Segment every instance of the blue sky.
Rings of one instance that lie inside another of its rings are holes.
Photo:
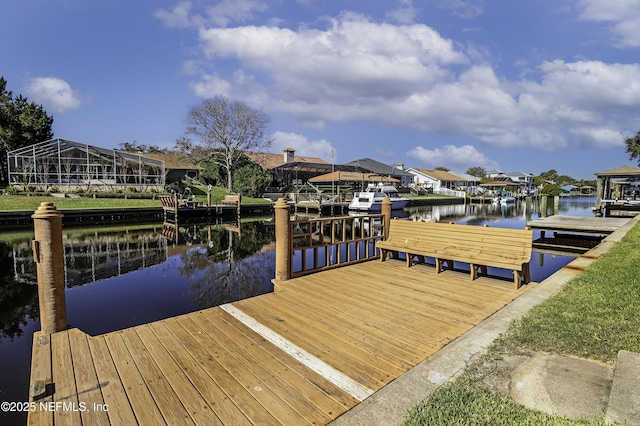
[[[241,0],[179,1],[151,0],[4,0],[0,9],[4,18],[0,31],[0,73],[8,82],[8,89],[42,105],[54,118],[54,136],[110,148],[126,141],[169,147],[184,133],[187,110],[209,96],[224,95],[265,111],[271,118],[270,129],[275,138],[271,153],[292,146],[299,155],[316,156],[342,164],[365,156],[388,164],[403,163],[408,167],[434,168],[440,165],[459,172],[473,166],[537,174],[550,169],[579,178],[593,179],[595,172],[623,165],[634,165],[625,152],[624,140],[640,129],[640,0],[409,0],[387,1],[355,0]]]

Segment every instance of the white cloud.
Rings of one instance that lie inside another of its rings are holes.
[[[419,146],[408,152],[407,155],[419,162],[422,166],[431,168],[440,167],[445,167],[451,170],[466,170],[471,167],[497,168],[498,164],[490,159],[470,145],[457,146],[451,145],[446,145],[441,148],[429,149]]]
[[[440,7],[446,9],[450,10],[454,15],[467,19],[472,19],[483,14],[484,12],[484,0],[473,0],[469,1],[465,0],[440,0]]]
[[[579,18],[585,20],[606,23],[614,38],[614,43],[621,48],[635,48],[640,47],[640,33],[637,31],[640,26],[640,0],[578,0],[578,6],[580,10]]]
[[[387,15],[391,20],[401,24],[410,24],[415,22],[415,19],[418,14],[418,10],[414,6],[412,0],[399,0],[398,5],[395,9],[387,13]]]
[[[375,21],[355,13],[343,13],[335,18],[325,18],[326,26],[321,28],[305,26],[295,29],[271,26],[241,26],[229,28],[199,28],[201,56],[197,61],[200,79],[192,84],[193,90],[202,98],[222,94],[274,112],[290,114],[298,121],[319,129],[330,126],[332,122],[373,122],[418,129],[428,133],[465,135],[499,147],[531,147],[547,150],[557,150],[580,145],[601,147],[617,144],[616,133],[606,129],[626,130],[637,127],[637,112],[640,107],[640,64],[612,64],[599,61],[546,61],[527,74],[527,79],[511,80],[499,75],[486,59],[493,55],[476,46],[462,47],[423,24],[399,25]],[[449,7],[463,7],[466,2],[444,2]],[[217,70],[210,74],[203,72],[207,68]]]
[[[333,155],[334,161],[338,162],[337,155],[337,151],[331,143],[325,140],[310,141],[307,137],[297,134],[278,131],[273,134],[274,140],[272,147],[272,151],[279,152],[287,148],[294,148],[296,156],[318,157],[323,159],[330,163]]]
[[[54,77],[37,77],[29,80],[25,86],[24,91],[28,98],[38,104],[42,104],[46,110],[50,110],[61,113],[70,110],[76,109],[81,106],[82,102],[79,92],[75,91],[71,87],[65,80]]]
[[[199,2],[183,1],[179,3],[170,10],[159,9],[154,12],[154,17],[160,20],[169,28],[187,28],[189,27],[200,28],[207,25],[225,27],[232,23],[239,23],[248,21],[254,18],[256,14],[268,10],[268,6],[264,0],[222,0],[211,6],[206,6],[202,7]]]
[[[194,26],[197,26],[202,23],[202,19],[198,16],[191,16],[192,3],[189,1],[182,1],[169,11],[163,9],[159,9],[154,12],[154,17],[162,21],[167,28],[186,28]]]

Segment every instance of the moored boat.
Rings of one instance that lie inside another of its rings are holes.
[[[370,184],[365,191],[355,193],[353,199],[349,205],[350,210],[377,212],[381,211],[382,202],[386,196],[388,197],[392,203],[392,209],[396,210],[404,208],[410,200],[410,198],[402,197],[396,188],[390,185],[386,185],[380,184],[377,186]]]

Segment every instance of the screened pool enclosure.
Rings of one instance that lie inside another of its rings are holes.
[[[165,167],[163,161],[135,153],[107,149],[62,139],[50,140],[8,152],[8,175],[10,184],[28,186],[40,190],[54,190],[67,191],[77,189],[102,191],[163,191],[165,182]]]

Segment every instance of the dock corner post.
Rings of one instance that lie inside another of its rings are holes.
[[[241,208],[242,196],[239,192],[238,194],[237,209],[237,216],[240,217],[241,212]]]
[[[275,279],[284,281],[291,278],[291,238],[290,215],[290,207],[284,198],[279,198],[274,206],[275,214],[276,248],[276,273]]]
[[[391,218],[392,203],[389,197],[385,197],[382,202],[381,212],[384,216],[384,239],[387,240],[389,235],[389,231]]]
[[[32,216],[34,223],[33,253],[37,269],[38,295],[42,334],[49,335],[67,328],[64,274],[64,258],[62,240],[62,215],[51,202],[43,202]]]

